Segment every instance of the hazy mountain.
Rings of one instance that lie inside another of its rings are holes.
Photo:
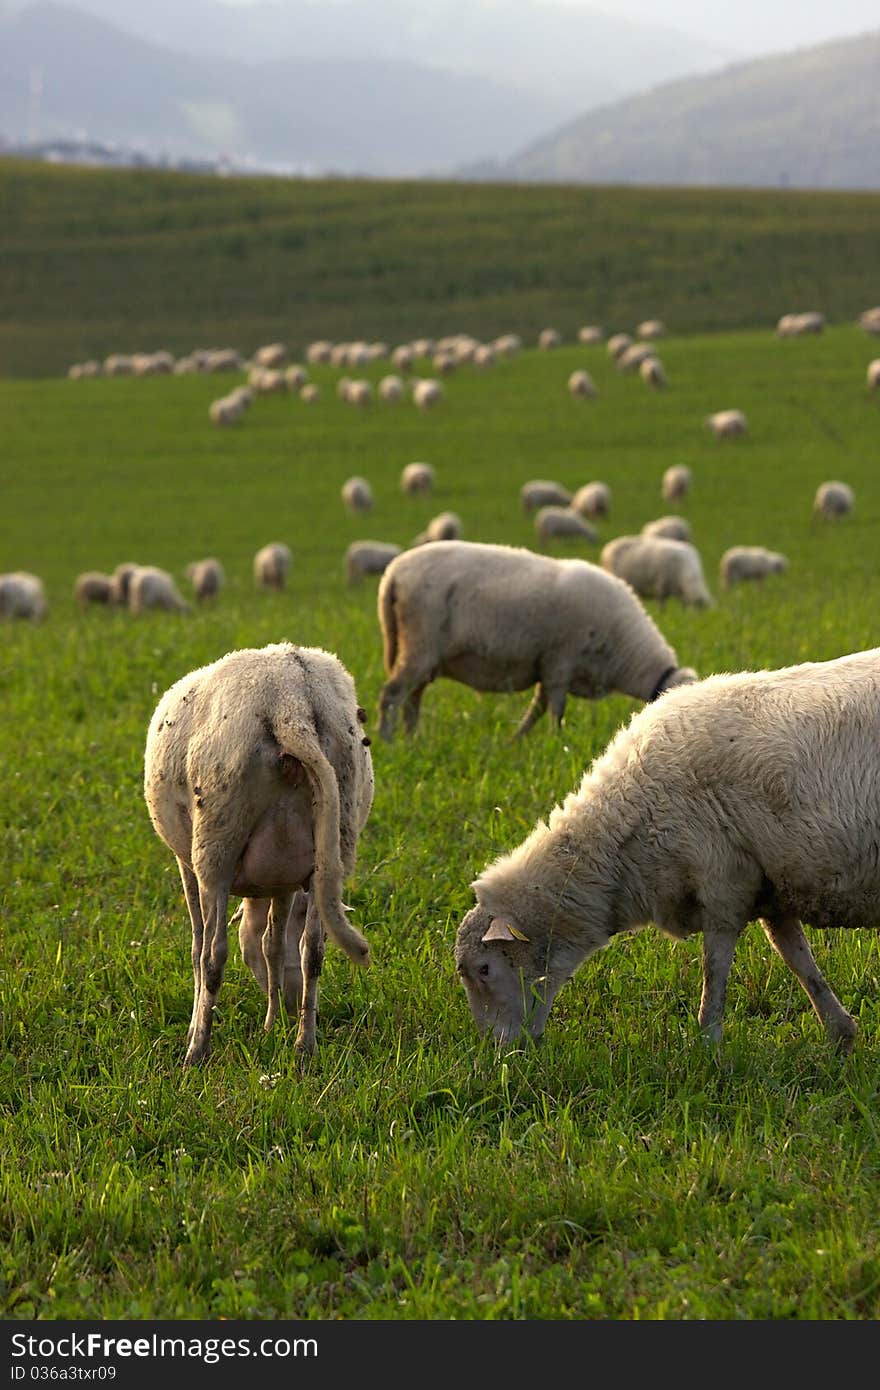
[[[712,74],[665,84],[649,92],[587,113],[495,168],[469,169],[468,176],[539,181],[723,185],[789,185],[802,188],[880,189],[880,30],[859,36],[733,66]]]
[[[391,59],[278,59],[255,62],[199,57],[150,44],[98,19],[60,5],[40,4],[0,15],[0,131],[9,142],[84,137],[179,157],[230,156],[233,160],[327,172],[409,176],[447,172],[467,159],[496,152],[509,155],[559,119],[554,109],[530,93],[481,78]]]
[[[156,45],[200,55],[252,62],[285,59],[359,62],[376,58],[427,65],[464,74],[480,75],[505,87],[515,86],[533,94],[556,124],[594,106],[684,74],[704,70],[743,55],[737,51],[651,22],[638,23],[554,0],[261,0],[245,5],[206,0],[77,0],[77,7]],[[34,0],[5,0],[18,9]]]

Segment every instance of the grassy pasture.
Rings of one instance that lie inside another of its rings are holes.
[[[51,608],[45,624],[0,628],[0,814],[3,886],[0,1310],[5,1318],[874,1319],[880,1312],[878,1076],[880,957],[874,934],[817,933],[817,958],[862,1030],[849,1060],[832,1055],[798,986],[755,928],[741,940],[731,977],[724,1044],[716,1056],[698,1043],[699,942],[675,945],[649,930],[590,961],[558,997],[543,1045],[498,1056],[477,1038],[451,963],[455,926],[473,901],[468,883],[492,856],[513,845],[574,785],[636,703],[570,701],[561,737],[541,725],[520,745],[508,741],[529,695],[481,695],[444,681],[428,689],[417,738],[373,747],[378,792],[346,898],[373,947],[374,967],[361,974],[330,945],[322,982],[318,1056],[300,1076],[286,1023],[263,1035],[261,998],[232,943],[208,1065],[187,1075],[179,1069],[191,1002],[188,923],[173,860],[151,831],[141,793],[143,741],[158,694],[181,674],[234,648],[284,639],[332,648],[352,671],[372,729],[383,676],[373,580],[347,588],[341,558],[351,538],[409,541],[436,510],[455,509],[469,539],[535,544],[517,489],[530,476],[611,484],[614,514],[600,529],[605,540],[668,510],[658,489],[666,465],[690,463],[696,482],[685,507],[718,605],[706,613],[647,604],[680,656],[703,672],[829,658],[879,642],[880,404],[863,386],[873,342],[852,326],[782,342],[769,331],[671,338],[660,347],[671,385],[663,394],[617,372],[601,346],[526,353],[483,374],[464,367],[446,381],[446,401],[428,416],[405,404],[355,412],[334,397],[335,371],[314,368],[324,396],[313,408],[287,396],[258,399],[240,426],[219,431],[208,423],[207,403],[230,383],[213,378],[0,381],[3,444],[0,570],[28,568],[45,578]],[[173,570],[207,553],[222,559],[229,581],[214,608],[145,618],[74,608],[74,575],[134,558]],[[720,593],[716,563],[737,542],[767,544],[790,555],[788,574]],[[249,569],[254,550],[271,538],[290,542],[295,563],[284,595],[256,594]],[[855,514],[824,526],[810,517],[816,484],[837,476],[855,487]],[[753,427],[747,439],[716,443],[701,425],[708,410],[740,406]],[[413,458],[434,463],[439,483],[432,499],[403,498],[398,473]],[[338,488],[355,471],[371,479],[377,504],[366,518],[345,513]],[[564,384],[574,365],[588,366],[601,392],[595,402],[571,401]],[[566,541],[552,551],[596,558],[596,548]]]

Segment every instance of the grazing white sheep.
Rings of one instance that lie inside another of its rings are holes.
[[[665,501],[681,501],[686,497],[690,490],[692,479],[691,469],[685,465],[672,465],[664,471],[661,482],[661,495]]]
[[[654,355],[649,355],[641,360],[638,368],[640,376],[647,384],[659,389],[663,388],[668,384],[664,366],[660,359]]]
[[[762,581],[768,574],[781,573],[788,569],[789,561],[785,555],[770,550],[762,546],[750,546],[740,545],[728,548],[721,557],[719,565],[720,582],[724,588],[729,588],[736,583],[746,580]]]
[[[602,481],[595,480],[587,483],[578,488],[571,499],[570,505],[572,509],[588,519],[606,518],[610,513],[611,507],[611,490],[608,484]]]
[[[368,407],[373,402],[373,388],[371,382],[366,379],[359,378],[349,381],[344,398],[348,404],[361,409]]]
[[[405,465],[401,473],[401,490],[408,495],[417,495],[430,493],[433,489],[435,482],[435,471],[432,465],[426,462],[417,461]]]
[[[309,382],[300,387],[299,398],[306,404],[314,404],[320,399],[320,389],[317,384]]]
[[[713,600],[706,584],[699,552],[693,544],[656,535],[623,535],[605,544],[600,554],[600,563],[603,568],[629,583],[639,596],[657,598],[662,604],[667,598],[674,597],[686,605],[701,608],[712,606]]]
[[[748,429],[748,422],[744,413],[738,409],[726,409],[706,416],[704,422],[716,438],[721,439],[744,435]]]
[[[599,325],[584,325],[578,331],[578,341],[583,344],[595,344],[603,341],[604,337],[604,329]]]
[[[463,534],[463,527],[460,517],[452,511],[445,511],[438,514],[431,519],[425,529],[414,538],[412,544],[416,546],[443,541],[460,540]]]
[[[599,537],[594,527],[571,507],[547,506],[538,509],[534,518],[534,526],[537,537],[543,542],[559,537],[578,537],[592,543],[598,543]]]
[[[292,561],[292,552],[286,544],[272,541],[256,552],[253,559],[253,571],[256,587],[278,591],[283,590],[286,584],[287,575]]]
[[[290,364],[284,370],[283,375],[288,390],[298,393],[308,380],[308,374],[304,366],[297,364]]]
[[[455,959],[477,1027],[507,1044],[524,1032],[539,1037],[558,991],[586,959],[616,936],[653,924],[676,941],[702,932],[702,990],[698,1025],[709,1041],[720,1042],[728,978],[738,938],[750,922],[759,920],[771,945],[796,977],[832,1042],[848,1052],[858,1027],[824,980],[802,928],[874,928],[880,918],[880,862],[877,852],[880,796],[875,734],[880,718],[880,649],[774,670],[713,675],[634,714],[570,795],[516,849],[491,863],[473,884],[477,902],[457,929]]]
[[[813,510],[815,514],[826,519],[833,519],[848,514],[853,510],[855,499],[853,490],[848,484],[835,480],[822,483],[818,488],[814,498]]]
[[[344,565],[346,579],[349,584],[356,584],[367,574],[382,574],[390,561],[400,553],[402,548],[397,544],[366,540],[359,540],[351,543],[345,552]]]
[[[584,369],[577,369],[570,374],[567,384],[569,393],[576,398],[592,399],[597,398],[598,392],[590,373]]]
[[[543,479],[536,479],[525,482],[520,489],[520,499],[523,510],[527,513],[535,511],[541,507],[551,505],[567,507],[572,501],[572,495],[569,490],[557,482]]]
[[[330,363],[333,344],[326,340],[317,340],[312,342],[307,346],[306,353],[306,359],[309,364]]]
[[[653,345],[647,342],[633,341],[617,356],[616,361],[619,370],[625,372],[633,372],[639,369],[643,361],[655,355]]]
[[[551,350],[560,346],[562,341],[561,334],[555,328],[547,327],[539,332],[538,343],[539,350]]]
[[[24,619],[36,622],[41,622],[48,612],[48,604],[42,579],[38,576],[26,571],[14,571],[0,575],[0,618],[9,619]]]
[[[155,566],[137,566],[130,576],[128,594],[128,608],[132,613],[139,614],[154,610],[190,612],[190,605],[179,592],[172,576],[169,572]]]
[[[632,336],[627,333],[616,333],[607,340],[606,347],[608,355],[615,359],[619,358],[625,350],[629,348],[633,342]]]
[[[116,606],[128,608],[131,576],[139,566],[133,562],[121,562],[114,570],[111,576],[112,591],[111,596],[111,602]]]
[[[868,365],[866,373],[866,382],[869,389],[880,389],[880,357],[871,361]]]
[[[213,400],[209,403],[209,418],[215,425],[222,426],[232,425],[241,418],[245,409],[245,405],[241,397],[231,393]]]
[[[514,356],[522,350],[523,342],[519,335],[512,333],[507,333],[501,335],[495,339],[493,345],[497,354],[502,357],[506,358],[510,358]]]
[[[279,342],[264,345],[259,347],[254,354],[252,359],[255,366],[272,369],[279,369],[286,363],[288,355],[288,349],[284,343]]]
[[[215,557],[209,557],[198,561],[191,562],[186,568],[185,573],[192,585],[197,599],[202,602],[214,598],[219,593],[225,582],[225,574],[221,563]]]
[[[417,408],[423,411],[427,411],[433,408],[442,401],[444,394],[444,389],[441,383],[433,378],[421,378],[413,384],[412,399]]]
[[[482,691],[512,692],[535,687],[533,698],[516,732],[524,736],[548,707],[553,724],[560,725],[568,695],[596,699],[615,690],[647,702],[672,686],[697,679],[693,670],[679,666],[677,657],[629,585],[585,560],[552,558],[522,548],[457,541],[406,551],[391,562],[379,582],[378,605],[387,680],[380,695],[381,736],[392,739],[399,710],[408,734],[416,729],[423,690],[440,675]]]
[[[351,513],[362,513],[372,509],[374,500],[371,486],[367,480],[359,476],[354,476],[347,479],[341,487],[341,496],[344,504]]]
[[[473,366],[478,369],[486,369],[496,365],[497,357],[494,347],[490,344],[478,344],[474,350],[471,360]]]
[[[639,339],[647,341],[653,341],[665,336],[667,331],[665,323],[659,319],[646,319],[636,326],[636,335]]]
[[[326,933],[359,965],[369,964],[369,944],[347,919],[341,889],[354,867],[358,838],[370,812],[374,790],[372,764],[352,677],[333,653],[283,642],[234,652],[179,679],[160,699],[149,724],[144,759],[144,794],[152,826],[176,857],[191,921],[194,995],[184,1066],[204,1061],[210,1051],[212,1017],[227,959],[227,904],[231,893],[242,897],[239,938],[243,957],[268,1001],[264,1029],[273,1027],[281,992],[290,1015],[300,1015],[295,1050],[308,1056],[315,1049],[318,990]]]
[[[860,314],[858,322],[864,330],[873,335],[880,334],[880,305],[865,310]]]
[[[92,604],[111,605],[114,601],[114,587],[112,575],[97,571],[87,571],[81,573],[76,577],[73,588],[74,598],[81,607],[85,608]]]
[[[395,403],[403,399],[405,392],[403,380],[399,375],[387,374],[380,379],[377,390],[380,399],[388,403]]]
[[[777,335],[781,337],[790,337],[821,333],[827,324],[823,315],[815,311],[808,311],[799,313],[788,313],[781,316],[777,323],[776,330]]]
[[[391,363],[401,372],[408,373],[412,368],[415,357],[415,354],[411,346],[407,344],[401,344],[393,349],[391,353]]]
[[[641,536],[656,536],[683,541],[691,542],[692,537],[690,524],[685,518],[674,515],[660,517],[645,523],[641,529]]]

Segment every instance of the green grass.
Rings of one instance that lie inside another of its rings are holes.
[[[239,428],[214,429],[206,405],[228,382],[202,378],[0,381],[3,446],[0,569],[27,568],[44,577],[51,607],[45,623],[0,628],[0,880],[3,884],[0,1312],[7,1318],[714,1319],[875,1319],[880,1313],[878,1074],[880,955],[872,932],[813,935],[818,961],[862,1028],[852,1057],[833,1055],[801,991],[755,927],[741,940],[731,977],[724,1042],[716,1055],[698,1041],[699,941],[675,945],[651,930],[613,945],[581,970],[556,1001],[544,1043],[498,1056],[476,1034],[451,959],[456,926],[473,901],[469,882],[562,798],[637,705],[624,697],[570,702],[561,736],[540,725],[522,744],[509,741],[528,695],[483,695],[441,680],[426,692],[417,738],[372,744],[378,791],[345,898],[372,944],[374,966],[361,974],[331,945],[322,979],[317,1055],[301,1076],[287,1023],[262,1034],[263,1001],[232,945],[206,1067],[180,1070],[191,1000],[188,923],[174,861],[152,832],[140,788],[146,727],[159,694],[183,673],[232,649],[286,639],[333,649],[351,670],[372,731],[383,677],[374,581],[346,588],[341,556],[356,536],[408,542],[436,510],[457,510],[469,539],[535,544],[517,492],[527,477],[608,481],[614,502],[603,540],[664,512],[659,477],[670,462],[690,463],[696,483],[685,507],[718,605],[705,613],[648,604],[682,661],[708,672],[827,658],[878,643],[880,500],[876,481],[880,405],[863,387],[872,342],[852,326],[782,343],[770,331],[671,338],[661,348],[671,387],[661,394],[617,373],[602,347],[525,354],[484,374],[460,368],[436,412],[422,417],[409,403],[356,413],[334,397],[335,372],[315,369],[324,397],[311,409],[292,398],[259,398]],[[229,581],[214,608],[180,616],[77,611],[70,591],[77,572],[133,559],[181,571],[205,553],[221,558]],[[722,594],[716,568],[724,547],[762,542],[790,555],[788,574]],[[249,569],[255,549],[277,537],[295,551],[287,592],[256,594]],[[855,487],[856,512],[838,525],[812,521],[815,486],[833,476]],[[750,436],[717,444],[701,425],[705,413],[730,405],[746,410]],[[434,463],[439,483],[432,499],[403,498],[399,470],[417,457]],[[338,489],[354,471],[371,479],[377,504],[368,517],[347,516]],[[601,391],[596,402],[572,402],[564,386],[573,365],[588,365]],[[564,542],[553,553],[596,556],[597,548]]]
[[[778,190],[533,186],[342,180],[230,179],[159,172],[57,167],[0,159],[0,377],[62,376],[72,363],[113,353],[167,349],[180,356],[196,347],[234,346],[249,354],[261,343],[283,339],[297,356],[313,338],[389,340],[467,331],[487,339],[514,330],[532,340],[550,323],[572,341],[580,324],[598,321],[614,332],[660,313],[677,334],[772,326],[783,312],[816,307],[833,322],[850,323],[877,298],[876,248],[880,237],[880,194]]]

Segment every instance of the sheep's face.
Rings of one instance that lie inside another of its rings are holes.
[[[543,1033],[552,1004],[561,986],[572,973],[575,963],[560,943],[552,941],[545,930],[522,927],[510,918],[497,916],[478,904],[465,916],[458,929],[455,951],[456,967],[478,1029],[482,1033],[492,1032],[498,1043],[514,1042],[524,1031],[536,1040]]]

